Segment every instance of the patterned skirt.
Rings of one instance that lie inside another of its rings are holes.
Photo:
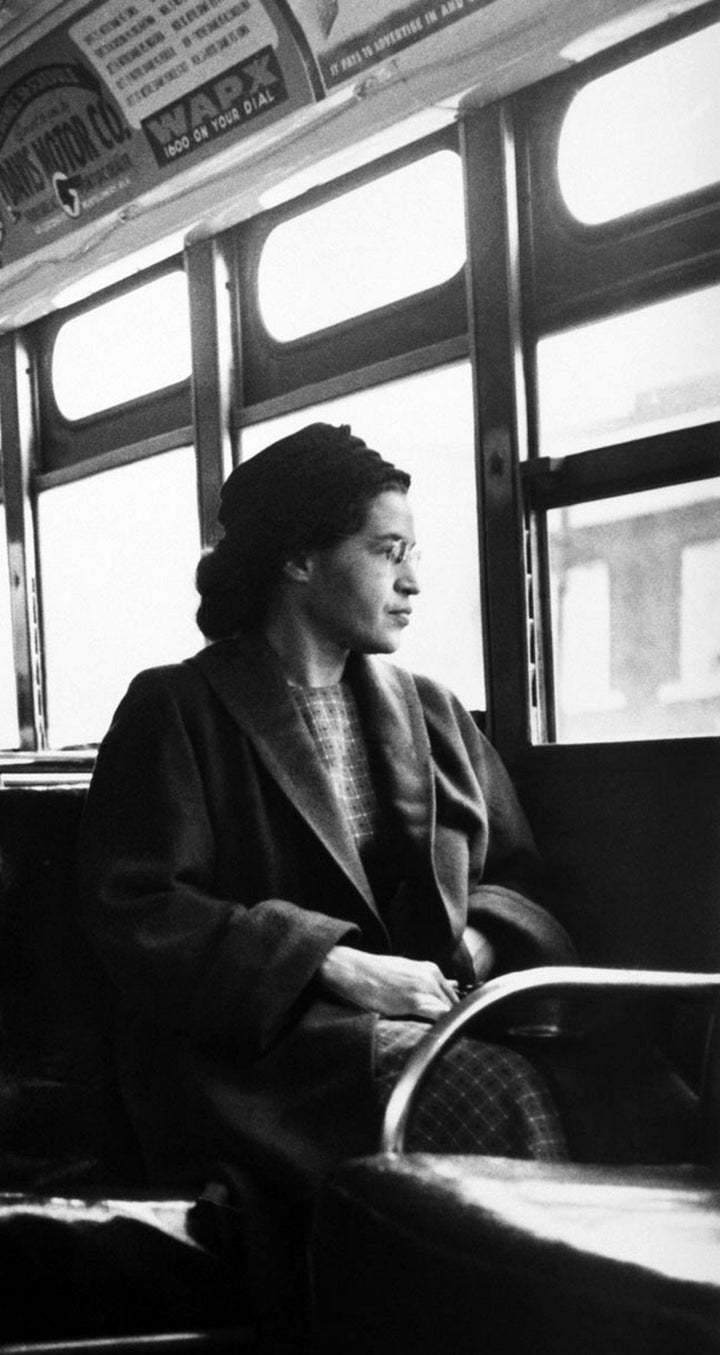
[[[558,1110],[544,1078],[524,1055],[509,1048],[464,1037],[442,1053],[424,1083],[407,1134],[407,1149],[418,1152],[473,1153],[554,1161],[567,1159],[568,1151]],[[376,1029],[375,1076],[381,1110],[385,1109],[390,1093],[415,1046],[428,1032],[429,1026],[421,1021],[379,1019]]]

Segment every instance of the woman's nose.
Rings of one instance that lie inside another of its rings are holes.
[[[406,559],[400,568],[395,584],[395,590],[406,595],[410,594],[417,595],[420,591],[420,586],[417,568],[417,564],[415,560]]]

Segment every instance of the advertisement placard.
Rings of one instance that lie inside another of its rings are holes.
[[[418,2],[400,5],[389,0],[287,0],[304,32],[321,71],[326,91],[361,74],[391,56],[492,4],[496,0],[440,0],[436,3]]]
[[[0,265],[13,262],[142,195],[172,175],[214,154],[216,150],[314,100],[310,78],[298,47],[273,0],[108,0],[88,7],[32,47],[5,69],[0,105]]]

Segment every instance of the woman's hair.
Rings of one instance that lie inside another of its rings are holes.
[[[386,461],[351,432],[349,427],[315,423],[277,442],[238,466],[222,487],[218,518],[225,535],[198,563],[195,582],[201,599],[197,614],[198,627],[206,637],[215,641],[260,624],[288,560],[332,545],[362,528],[372,501],[386,490],[408,491],[411,476]]]

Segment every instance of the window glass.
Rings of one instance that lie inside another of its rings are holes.
[[[471,375],[469,365],[464,363],[383,385],[246,430],[243,435],[244,455],[253,454],[276,439],[318,419],[335,424],[349,423],[355,433],[412,476],[411,491],[418,543],[422,552],[420,571],[421,592],[414,606],[413,619],[396,657],[403,666],[438,679],[451,687],[471,710],[484,707],[484,687],[480,605]]]
[[[16,701],[16,691],[10,601],[10,592],[7,550],[7,539],[4,506],[0,501],[0,748],[16,749],[20,743]]]
[[[558,166],[561,190],[569,210],[586,225],[605,222],[718,182],[720,175],[720,24],[716,24],[595,80],[579,92],[568,110],[560,136]]]
[[[542,339],[537,346],[540,448],[543,455],[557,456],[711,421],[720,417],[720,286],[714,286]]]
[[[718,535],[712,538],[691,543],[682,548],[680,566],[680,621],[678,678],[662,688],[663,699],[670,701],[684,701],[710,698],[717,702],[720,698],[720,522],[718,522]]]
[[[144,667],[185,657],[201,648],[202,638],[195,625],[194,571],[200,554],[194,453],[187,447],[44,491],[38,498],[39,532],[47,679],[49,740],[54,749],[98,741],[131,677]]]
[[[59,410],[68,419],[75,420],[164,388],[188,377],[191,367],[189,313],[185,274],[176,270],[72,317],[58,331],[52,357],[52,384]]]
[[[589,710],[594,712],[614,709],[623,705],[622,695],[611,688],[610,643],[610,574],[607,560],[600,558],[589,558],[577,563],[555,561],[553,610],[557,620],[556,637],[559,705],[564,717],[575,717]],[[556,525],[552,545],[561,553],[560,530]]]
[[[444,149],[383,176],[281,223],[271,232],[263,248],[258,272],[258,291],[261,316],[272,337],[280,341],[290,341],[428,289],[451,278],[464,263],[466,252],[461,161],[456,152]]]
[[[720,733],[720,478],[552,510],[548,515],[558,736],[561,742],[623,740]]]

